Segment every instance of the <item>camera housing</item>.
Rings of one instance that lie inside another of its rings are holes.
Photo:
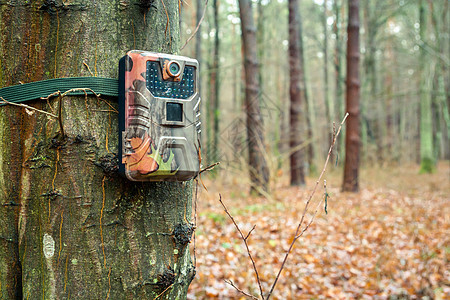
[[[194,59],[181,56],[137,50],[131,50],[119,61],[119,172],[131,181],[186,181],[197,175],[200,169],[199,153],[201,129],[200,112],[200,104],[201,100],[198,93],[198,62]]]

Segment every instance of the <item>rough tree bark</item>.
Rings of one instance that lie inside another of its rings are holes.
[[[263,122],[260,110],[259,99],[260,88],[258,80],[258,72],[259,66],[257,56],[256,29],[254,23],[252,5],[250,0],[239,0],[239,4],[241,24],[243,50],[244,60],[245,82],[245,104],[248,148],[249,152],[249,169],[252,186],[251,190],[257,192],[261,190],[268,191],[269,173],[266,160],[264,156],[265,148],[263,126]]]
[[[358,176],[359,170],[360,148],[360,113],[359,109],[360,93],[359,64],[360,57],[359,40],[359,0],[349,0],[348,29],[347,52],[347,69],[346,92],[346,108],[349,115],[347,122],[346,139],[344,174],[343,185],[343,191],[348,191],[355,192],[359,190],[359,180]]]
[[[305,185],[304,162],[304,151],[302,148],[303,138],[302,125],[302,108],[304,99],[301,87],[302,82],[301,69],[301,61],[299,45],[299,23],[298,0],[289,0],[288,4],[289,12],[289,22],[288,26],[289,34],[289,45],[288,49],[289,55],[289,72],[290,76],[289,83],[290,105],[290,162],[290,185]]]
[[[68,97],[62,100],[62,120],[66,137],[61,137],[58,121],[39,112],[12,106],[0,106],[0,289],[0,299],[153,299],[161,294],[160,299],[172,299],[185,298],[189,284],[195,273],[187,245],[192,233],[192,226],[189,222],[191,211],[192,183],[132,183],[117,175],[117,129],[116,99],[98,99],[90,97]],[[178,9],[176,1],[155,2],[149,1],[73,1],[33,1],[19,0],[0,2],[0,87],[58,77],[89,76],[90,72],[99,76],[117,78],[118,60],[127,50],[135,48],[161,52],[173,52],[179,47]],[[48,101],[38,100],[27,104],[46,111],[56,111],[58,99]]]

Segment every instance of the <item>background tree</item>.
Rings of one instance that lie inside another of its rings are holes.
[[[307,168],[307,172],[314,173],[316,169],[315,164],[315,153],[316,153],[314,128],[316,127],[316,115],[314,102],[311,97],[309,97],[307,81],[307,73],[306,69],[304,45],[302,18],[299,8],[297,9],[298,15],[298,44],[299,48],[300,68],[299,67],[300,75],[300,88],[302,96],[303,101],[302,102],[305,108],[305,113],[302,113],[301,119],[305,118],[307,123],[303,122],[303,129],[306,125],[307,146],[306,149],[308,170]],[[300,0],[298,4],[298,7],[300,7]]]
[[[326,119],[330,130],[330,135],[329,140],[332,141],[332,137],[331,135],[332,129],[331,127],[333,123],[334,119],[334,111],[333,107],[332,102],[329,96],[329,70],[328,66],[329,62],[328,37],[329,36],[328,27],[328,0],[323,0],[323,15],[322,19],[323,33],[324,38],[323,39],[323,66],[324,64],[323,71],[324,69],[323,78],[324,86],[323,88]]]
[[[198,27],[195,39],[195,46],[194,53],[195,57],[199,63],[201,67],[203,62],[202,49],[202,28],[201,24],[200,23],[203,15],[203,0],[196,0],[196,8],[195,15],[196,25],[200,24],[200,26],[198,26]],[[202,96],[202,83],[201,79],[198,83],[197,88],[201,96]]]
[[[334,21],[333,24],[334,46],[334,71],[335,75],[334,102],[334,110],[338,120],[342,120],[344,116],[345,112],[345,107],[343,97],[343,87],[344,83],[343,68],[343,55],[342,46],[344,42],[343,31],[343,24],[341,16],[344,6],[343,1],[337,0],[332,0],[333,2]],[[342,132],[342,136],[338,138],[337,147],[337,151],[340,155],[344,153],[345,145],[344,138],[341,137],[345,135],[345,126]]]
[[[133,183],[117,175],[117,128],[116,99],[100,99],[91,96],[63,98],[61,117],[66,135],[62,136],[57,120],[36,111],[10,106],[0,107],[0,255],[0,299],[59,299],[65,298],[88,299],[152,299],[160,295],[162,299],[184,298],[194,273],[187,245],[192,232],[190,223],[192,186],[190,182]],[[179,49],[178,2],[123,1],[117,4],[104,0],[92,2],[66,4],[60,1],[18,1],[0,4],[0,87],[52,78],[94,75],[117,78],[118,61],[130,48],[172,53]],[[58,98],[47,101],[37,100],[28,104],[45,111],[57,111]]]
[[[425,42],[427,19],[428,11],[424,0],[420,0],[419,4],[420,48],[420,81],[419,85],[420,99],[420,157],[421,165],[420,172],[427,173],[431,173],[435,166],[433,147],[432,105],[429,89],[430,84],[429,83],[430,74],[429,63],[426,62],[427,58],[427,52]]]
[[[343,187],[343,191],[348,191],[355,192],[359,190],[358,173],[359,173],[360,145],[360,128],[359,105],[360,90],[359,67],[360,50],[359,47],[359,0],[349,0],[348,25],[347,56],[347,68],[346,91],[346,108],[349,115],[347,122],[344,172]]]
[[[252,190],[257,191],[260,189],[268,191],[269,173],[266,160],[264,156],[265,148],[263,126],[263,122],[260,110],[259,99],[260,90],[258,78],[258,72],[259,66],[257,56],[256,29],[254,23],[254,19],[251,0],[239,0],[239,6],[241,25],[243,53],[245,77],[245,105],[248,149],[249,153],[249,169],[252,186]]]
[[[425,39],[420,40],[419,1],[388,0],[360,2],[361,26],[365,27],[360,33],[360,68],[361,166],[375,164],[384,165],[393,163],[408,164],[420,162],[420,136],[419,132],[421,57],[422,45],[425,52],[429,78],[426,89],[431,99],[432,115],[433,157],[435,161],[449,158],[450,152],[448,133],[450,129],[448,81],[449,76],[448,1],[434,1],[428,0],[424,2],[428,12]],[[341,122],[345,112],[344,89],[346,63],[344,50],[347,37],[346,29],[348,8],[347,1],[337,0],[328,1],[304,0],[299,4],[299,14],[305,16],[302,20],[305,80],[304,86],[308,88],[308,100],[303,103],[304,113],[311,125],[304,126],[305,146],[312,139],[307,130],[311,131],[316,155],[313,162],[319,166],[329,147],[330,121]],[[267,160],[273,174],[287,175],[290,167],[289,148],[289,62],[286,58],[289,52],[288,21],[288,1],[253,1],[254,9],[258,8],[258,20],[255,24],[258,42],[260,85],[262,92],[259,97],[261,114],[266,121],[263,128],[268,151]],[[223,171],[227,168],[237,177],[243,169],[241,150],[245,145],[244,78],[240,76],[245,61],[238,54],[241,45],[239,9],[238,2],[222,2],[218,14],[221,28],[220,47],[232,51],[221,51],[219,55],[221,86],[218,96],[220,100],[219,146]],[[205,43],[204,56],[212,57],[215,34],[212,0],[202,30],[202,38]],[[344,137],[338,141],[334,158],[336,168],[341,168],[344,156]],[[183,25],[186,31],[194,27],[196,23],[186,16]],[[203,86],[209,86],[210,72],[204,74]],[[328,56],[329,85],[325,78],[326,56]],[[196,15],[193,7],[185,6],[184,13]],[[329,112],[334,112],[333,119],[329,120]],[[326,36],[328,49],[323,48]],[[186,55],[190,53],[188,44]],[[203,104],[208,103],[208,95]],[[260,45],[265,45],[262,52]],[[283,176],[272,176],[277,179]]]
[[[302,111],[302,107],[304,104],[304,95],[301,86],[304,82],[302,82],[301,63],[299,44],[299,23],[298,0],[289,0],[288,4],[289,8],[289,23],[288,27],[289,31],[289,71],[290,77],[289,81],[290,107],[290,127],[289,131],[290,137],[290,176],[290,181],[291,185],[305,185],[304,162],[304,155],[302,147],[304,131],[300,130],[304,127],[302,123],[303,116]]]
[[[209,157],[210,163],[215,163],[218,159],[219,125],[219,118],[220,114],[219,105],[220,97],[219,99],[220,81],[220,40],[219,36],[220,32],[219,23],[219,3],[217,0],[213,0],[214,22],[214,33],[213,50],[211,59],[210,70],[210,96],[207,101],[210,102],[210,110],[208,114],[212,120],[210,127],[212,128],[212,135],[210,143],[210,147],[211,151]]]

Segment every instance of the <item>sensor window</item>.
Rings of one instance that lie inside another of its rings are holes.
[[[166,105],[166,121],[171,121],[182,122],[183,120],[182,115],[183,117],[183,107],[182,103],[171,102],[167,102]]]

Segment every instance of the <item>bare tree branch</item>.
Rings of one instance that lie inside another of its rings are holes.
[[[226,283],[230,285],[234,288],[240,293],[246,296],[256,300],[260,300],[258,298],[240,289],[236,286],[234,284],[231,280],[224,280],[225,282]]]
[[[317,210],[310,221],[302,231],[300,231],[307,211],[310,203],[324,174],[330,158],[332,151],[342,127],[346,120],[349,114],[346,113],[336,133],[330,146],[326,160],[324,166],[314,187],[308,198],[303,211],[301,219],[298,225],[294,236],[291,244],[288,250],[286,251],[285,256],[278,273],[266,298],[264,299],[268,300],[270,297],[277,283],[281,273],[285,265],[289,255],[294,245],[298,238],[302,236],[304,232],[308,229],[315,217]]]
[[[187,39],[185,43],[180,49],[181,52],[185,47],[192,39],[196,34],[203,21],[206,12],[208,1],[209,0],[206,0],[205,3],[205,4],[201,19],[200,20],[191,36]]]
[[[256,225],[254,225],[251,230],[250,230],[245,238],[245,240],[247,240],[253,231],[256,227]]]
[[[6,104],[23,107],[27,109],[33,110],[38,112],[41,113],[45,114],[54,118],[58,118],[58,116],[54,114],[32,107],[31,106],[20,103],[16,103],[8,101],[2,97],[0,97],[1,101],[3,101]],[[2,103],[0,101],[0,103],[1,105]]]
[[[225,205],[222,201],[221,195],[219,193],[219,201],[223,207],[226,213],[233,223],[241,237],[241,238],[245,245],[247,252],[248,256],[252,262],[253,268],[257,281],[260,291],[261,299],[264,299],[263,292],[261,285],[261,283],[257,268],[248,246],[247,239],[249,235],[253,229],[249,232],[249,234],[245,237],[237,224]]]

